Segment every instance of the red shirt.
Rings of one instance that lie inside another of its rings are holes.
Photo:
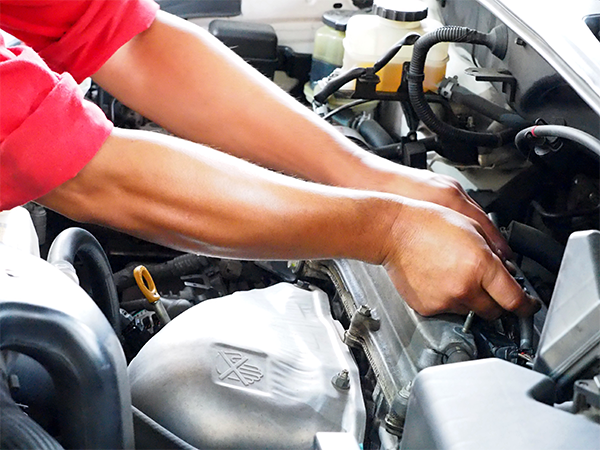
[[[148,28],[154,19],[158,6],[150,0],[0,0],[0,28],[34,48],[22,46],[7,49],[0,36],[0,210],[8,209],[39,197],[75,176],[96,153],[109,135],[113,126],[98,107],[84,100],[77,83],[96,72],[116,50],[138,33]]]

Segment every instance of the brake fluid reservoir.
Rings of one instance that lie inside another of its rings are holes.
[[[343,42],[344,50],[343,71],[349,70],[356,67],[370,67],[401,39],[409,33],[417,33],[421,35],[433,31],[443,25],[439,22],[427,18],[428,7],[420,0],[375,0],[373,10],[374,14],[366,15],[355,15],[348,20],[345,37]],[[437,90],[437,86],[444,77],[448,58],[448,44],[441,43],[434,46],[428,53],[426,61],[424,86],[424,90]],[[392,60],[382,69],[378,73],[381,82],[377,85],[377,91],[396,92],[401,82],[403,64],[412,58],[412,46],[404,46]]]
[[[322,20],[324,25],[317,30],[315,36],[310,76],[310,81],[313,83],[329,75],[337,68],[342,67],[344,50],[343,47],[343,40],[345,36],[346,27],[349,19],[359,11],[348,10],[331,10],[323,13]]]

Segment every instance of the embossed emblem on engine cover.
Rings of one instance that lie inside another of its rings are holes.
[[[215,367],[217,382],[247,387],[259,388],[257,385],[264,377],[264,371],[259,366],[263,359],[259,356],[241,349],[234,349],[218,346],[216,354],[216,363]]]

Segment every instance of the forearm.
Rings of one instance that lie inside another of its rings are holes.
[[[123,102],[181,137],[210,146],[269,168],[323,184],[389,193],[436,203],[453,209],[479,222],[496,247],[510,255],[510,250],[502,237],[480,208],[463,191],[455,180],[392,163],[359,148],[314,114],[255,71],[203,29],[164,13],[159,14],[153,25],[121,48],[94,76],[95,80]]]
[[[386,250],[382,244],[394,218],[390,212],[402,209],[398,198],[313,184],[268,171],[212,149],[171,137],[136,131],[115,130],[94,159],[72,180],[65,183],[40,200],[44,204],[77,220],[99,223],[157,243],[184,250],[219,256],[249,259],[291,259],[344,257],[380,263]]]
[[[76,177],[64,183],[37,201],[75,220],[98,223],[172,248],[217,256],[245,259],[298,259],[351,258],[385,266],[392,280],[407,302],[421,314],[475,311],[483,317],[493,318],[502,313],[501,306],[522,315],[535,311],[535,301],[527,297],[486,243],[483,231],[471,220],[446,208],[391,195],[315,184],[272,172],[218,151],[172,137],[147,132],[116,129],[95,156]]]
[[[151,28],[138,36],[118,51],[94,77],[97,82],[130,107],[165,127],[178,136],[211,146],[270,168],[322,183],[342,186],[383,190],[385,171],[363,162],[367,153],[359,149],[328,124],[248,66],[213,37],[199,27],[165,14],[160,14]]]

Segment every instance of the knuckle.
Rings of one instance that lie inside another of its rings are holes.
[[[453,299],[464,299],[470,297],[472,290],[472,286],[469,278],[454,277],[448,288],[448,295]]]
[[[519,309],[522,303],[522,298],[519,296],[513,296],[507,300],[503,305],[504,309],[508,311],[513,312]]]

